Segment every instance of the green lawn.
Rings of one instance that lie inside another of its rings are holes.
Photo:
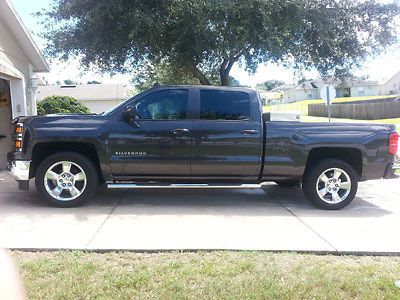
[[[288,253],[244,252],[225,251],[211,252],[195,252],[137,253],[115,252],[103,254],[79,252],[60,252],[45,253],[13,252],[13,256],[21,270],[29,299],[215,299],[400,299],[400,289],[395,287],[394,281],[400,278],[400,257],[380,257],[324,256]]]
[[[308,116],[308,104],[323,103],[323,100],[304,100],[296,102],[286,104],[270,105],[264,106],[263,109],[265,112],[270,111],[293,111],[302,112],[301,121],[306,122],[327,122],[329,118],[321,117]],[[350,119],[332,118],[332,122],[347,122],[370,123],[376,123],[393,124],[397,126],[397,130],[400,134],[400,118],[385,119],[375,120],[358,120]],[[393,94],[388,96],[372,96],[360,97],[342,98],[338,98],[334,99],[334,103],[368,100],[373,99],[381,99],[393,97]]]
[[[304,100],[285,104],[281,104],[267,105],[263,107],[264,111],[297,111],[302,113],[302,115],[308,115],[308,104],[312,104],[325,103],[322,99],[317,100]],[[356,101],[360,101],[376,99],[380,99],[391,98],[395,95],[387,95],[383,96],[370,96],[356,97],[334,98],[333,103],[347,102]]]

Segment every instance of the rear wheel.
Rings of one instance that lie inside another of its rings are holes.
[[[80,205],[93,196],[96,191],[98,184],[98,175],[96,170],[91,161],[86,156],[71,152],[63,152],[52,155],[44,160],[39,166],[35,178],[36,189],[43,195],[50,204],[59,207],[72,207]]]
[[[305,196],[315,205],[320,208],[330,210],[335,210],[340,209],[346,206],[354,199],[358,186],[358,175],[352,167],[343,161],[331,159],[321,161],[305,175],[302,186]]]

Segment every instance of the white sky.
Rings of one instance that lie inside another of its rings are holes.
[[[111,77],[107,75],[90,72],[84,72],[77,60],[71,60],[67,62],[58,62],[50,63],[51,70],[50,73],[38,74],[50,83],[50,84],[67,79],[82,83],[92,80],[97,80],[106,83],[128,83],[132,79],[132,75],[118,75]],[[400,44],[392,47],[378,57],[367,59],[362,68],[352,71],[356,75],[369,75],[372,80],[384,81],[392,76],[400,70]],[[250,75],[237,65],[234,66],[231,73],[241,84],[245,85],[254,86],[259,83],[272,79],[284,80],[287,83],[293,83],[300,79],[295,76],[294,71],[275,64],[269,63],[265,65],[260,65],[257,71],[254,75]],[[38,19],[31,14],[46,8],[51,4],[52,0],[11,0],[16,9],[24,22],[27,28],[33,32],[33,36],[39,47],[43,47],[43,41],[35,33],[43,31],[42,25],[38,24]],[[304,71],[303,73],[306,78],[316,78],[319,74],[315,71]]]

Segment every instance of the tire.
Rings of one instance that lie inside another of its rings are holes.
[[[338,210],[348,206],[355,197],[358,187],[358,176],[355,170],[348,164],[343,161],[334,159],[329,159],[321,161],[306,173],[303,179],[302,186],[303,191],[307,199],[317,207],[326,210]]]
[[[40,163],[35,175],[35,182],[37,191],[44,196],[48,203],[53,206],[66,208],[71,207],[75,207],[81,205],[94,195],[99,184],[98,173],[90,159],[80,154],[73,152],[60,152],[48,157]]]
[[[288,188],[295,187],[298,183],[298,181],[275,181],[275,183],[282,187]]]

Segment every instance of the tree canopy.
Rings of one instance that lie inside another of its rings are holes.
[[[63,81],[65,85],[74,85],[77,83],[75,82],[70,79],[67,79]]]
[[[200,0],[167,0],[159,1],[137,0],[54,0],[53,8],[41,14],[48,30],[43,35],[48,40],[47,51],[49,55],[63,58],[78,57],[85,67],[113,73],[141,71],[145,68],[153,72],[163,65],[167,65],[171,75],[188,82],[196,81],[202,84],[215,84],[228,85],[230,73],[234,64],[238,63],[250,72],[254,72],[259,64],[272,61],[296,68],[309,68],[314,67],[324,76],[348,69],[355,65],[359,65],[369,55],[378,53],[396,41],[395,20],[399,13],[399,6],[395,4],[384,4],[375,0]]]
[[[91,112],[85,105],[81,103],[76,99],[72,97],[66,96],[50,96],[45,98],[41,101],[37,103],[37,111],[38,115],[54,114],[61,113],[72,113],[87,114]]]
[[[275,88],[276,87],[286,84],[285,83],[284,81],[276,80],[268,80],[264,82],[256,85],[256,88],[265,90],[269,91]]]

